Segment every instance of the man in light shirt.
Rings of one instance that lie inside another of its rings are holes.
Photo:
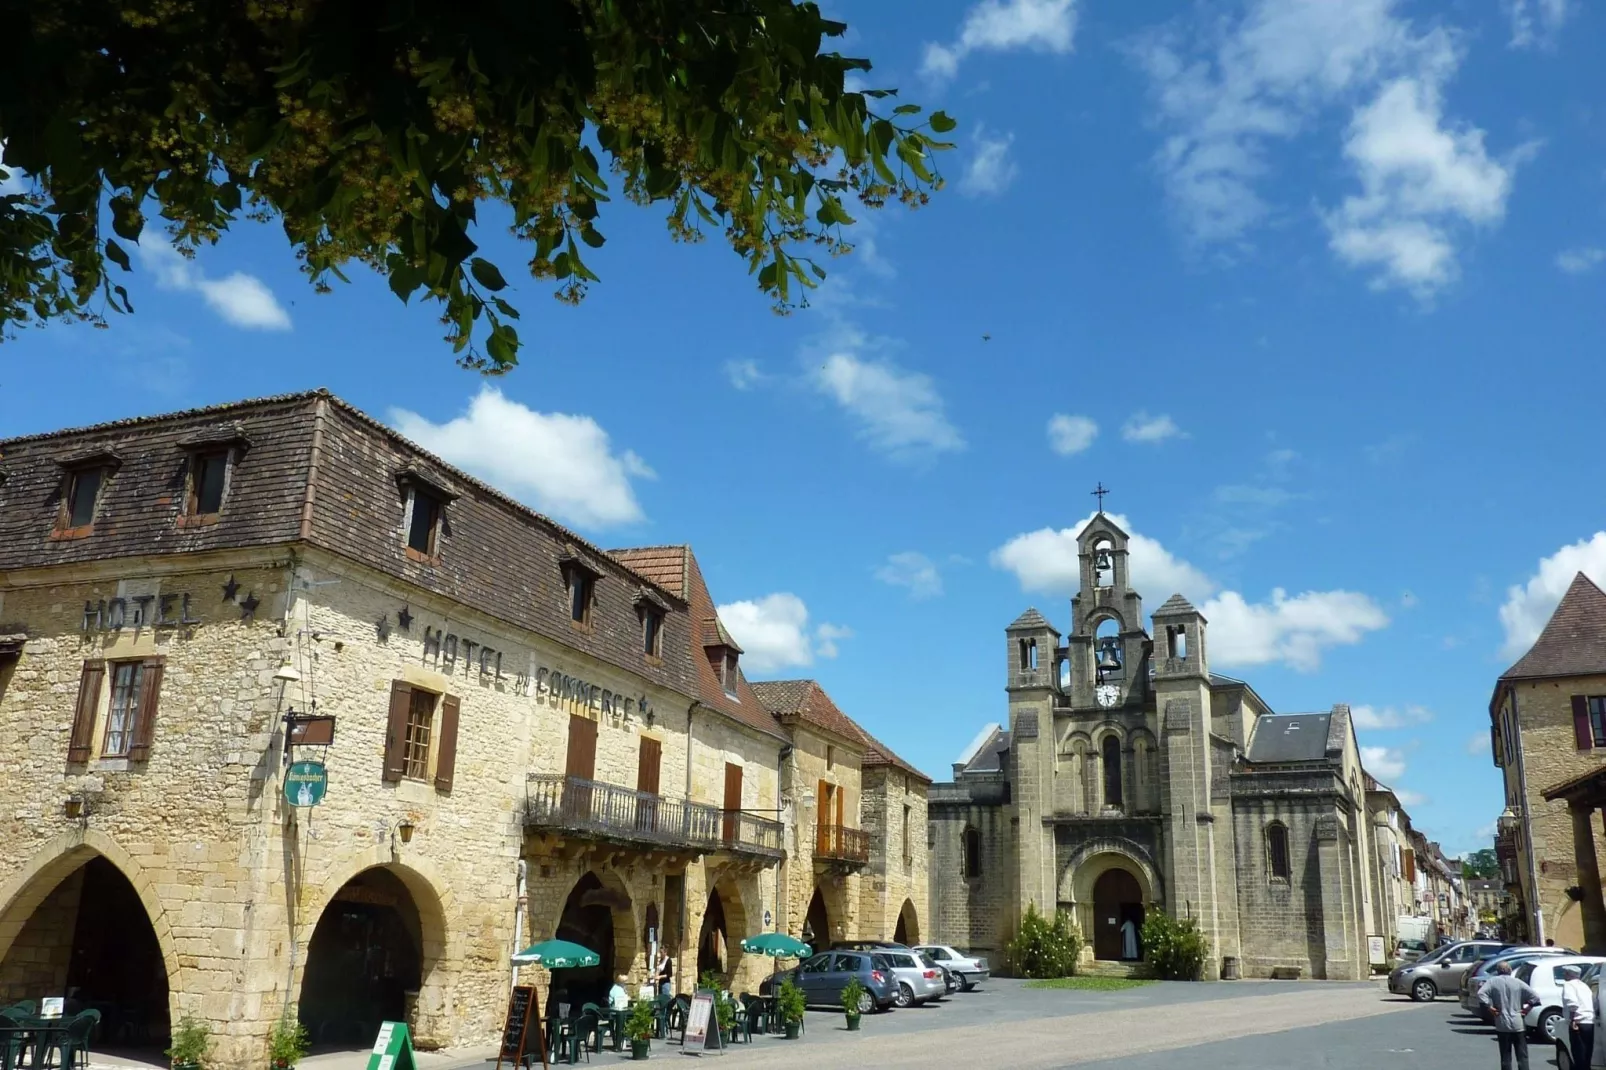
[[[1576,965],[1563,966],[1564,980],[1562,986],[1563,1013],[1568,1025],[1569,1048],[1575,1070],[1588,1070],[1592,1060],[1596,1016],[1594,994],[1581,979],[1582,969]]]
[[[619,974],[615,983],[610,990],[608,1000],[610,1010],[617,1011],[623,1011],[628,1010],[630,1001],[627,988],[628,976],[624,974]]]
[[[1530,1070],[1526,1029],[1524,1019],[1528,1010],[1540,1002],[1537,993],[1528,985],[1512,976],[1510,962],[1499,961],[1494,968],[1495,974],[1484,986],[1479,994],[1479,1001],[1492,1010],[1499,1047],[1501,1070],[1512,1070],[1512,1058],[1515,1053],[1517,1070]]]

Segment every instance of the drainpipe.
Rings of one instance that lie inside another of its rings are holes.
[[[516,864],[516,908],[514,938],[514,954],[522,950],[523,924],[528,902],[527,887],[527,862],[521,858]],[[512,978],[513,987],[517,987],[519,983],[520,967],[515,963],[513,967]]]
[[[1522,812],[1524,851],[1527,862],[1530,906],[1534,923],[1534,943],[1542,946],[1545,940],[1544,917],[1538,894],[1537,872],[1532,841],[1532,816],[1526,776],[1525,757],[1518,707],[1517,691],[1514,684],[1510,693],[1512,717],[1516,728],[1519,789],[1522,796]]]

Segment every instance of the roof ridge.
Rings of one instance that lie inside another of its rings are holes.
[[[1538,635],[1526,652],[1501,675],[1500,680],[1553,676],[1584,675],[1606,672],[1606,592],[1580,569],[1575,575]]]
[[[5,438],[0,438],[0,447],[14,444],[47,440],[85,434],[130,428],[173,420],[182,420],[223,413],[246,408],[310,400],[319,397],[338,400],[326,387],[316,387],[308,390],[250,398],[181,410],[124,418],[97,423]]]

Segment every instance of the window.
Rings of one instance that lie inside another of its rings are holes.
[[[112,664],[113,676],[111,697],[102,749],[102,757],[111,758],[128,757],[139,712],[143,671],[143,665],[138,662],[121,662]]]
[[[571,563],[566,569],[566,580],[569,594],[571,623],[583,626],[590,625],[590,613],[595,587],[595,575],[587,570]]]
[[[913,850],[910,835],[911,806],[904,804],[902,810],[902,832],[903,858],[905,865],[909,865],[912,861]]]
[[[979,832],[973,827],[967,827],[964,831],[962,839],[963,871],[966,878],[976,878],[981,876],[981,848]]]
[[[951,958],[945,949],[938,947],[925,948],[925,953],[934,960],[940,962],[947,961]]]
[[[646,655],[656,657],[661,656],[661,636],[663,621],[663,612],[655,608],[648,607],[644,609],[642,617],[643,629],[643,651]]]
[[[105,479],[105,469],[96,467],[78,470],[70,474],[65,506],[64,527],[71,529],[88,528],[94,522],[99,493]]]
[[[428,776],[430,746],[436,695],[422,690],[412,690],[403,741],[402,769],[404,778],[424,779]]]
[[[1024,671],[1035,671],[1038,666],[1038,660],[1037,645],[1035,639],[1020,639],[1019,646],[1020,669]]]
[[[1106,807],[1119,808],[1122,804],[1121,747],[1119,739],[1114,734],[1106,736],[1101,746],[1104,777],[1104,799]]]
[[[1593,743],[1594,747],[1606,747],[1606,697],[1598,696],[1592,696],[1587,699],[1587,705]]]
[[[1187,660],[1187,632],[1185,626],[1168,626],[1167,631],[1169,650],[1169,657],[1176,660]]]
[[[826,748],[826,765],[828,770],[834,768],[834,757],[835,753],[834,746],[828,744]]]
[[[727,651],[724,656],[722,672],[723,689],[729,697],[735,698],[737,689],[737,671],[738,659],[735,653]]]
[[[229,454],[226,450],[192,454],[190,466],[190,481],[186,513],[193,516],[218,514],[221,510],[228,467]]]
[[[1288,881],[1291,875],[1290,859],[1287,827],[1279,822],[1274,822],[1267,827],[1266,834],[1269,873],[1273,880]]]
[[[425,490],[415,487],[412,491],[408,526],[407,549],[414,555],[425,558],[436,557],[438,536],[442,509],[441,499]]]

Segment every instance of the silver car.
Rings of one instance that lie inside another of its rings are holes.
[[[990,976],[990,970],[986,959],[968,956],[947,945],[919,945],[914,950],[930,957],[958,981],[962,991],[971,991],[977,983],[987,980]]]
[[[1462,977],[1482,959],[1502,946],[1496,941],[1465,941],[1456,944],[1446,945],[1416,961],[1396,968],[1388,977],[1389,992],[1407,994],[1415,1001],[1432,1001],[1442,994],[1457,993]]]
[[[934,964],[927,966],[914,951],[888,949],[872,953],[877,968],[889,971],[897,985],[894,1005],[903,1008],[943,997],[947,991],[941,971]]]

